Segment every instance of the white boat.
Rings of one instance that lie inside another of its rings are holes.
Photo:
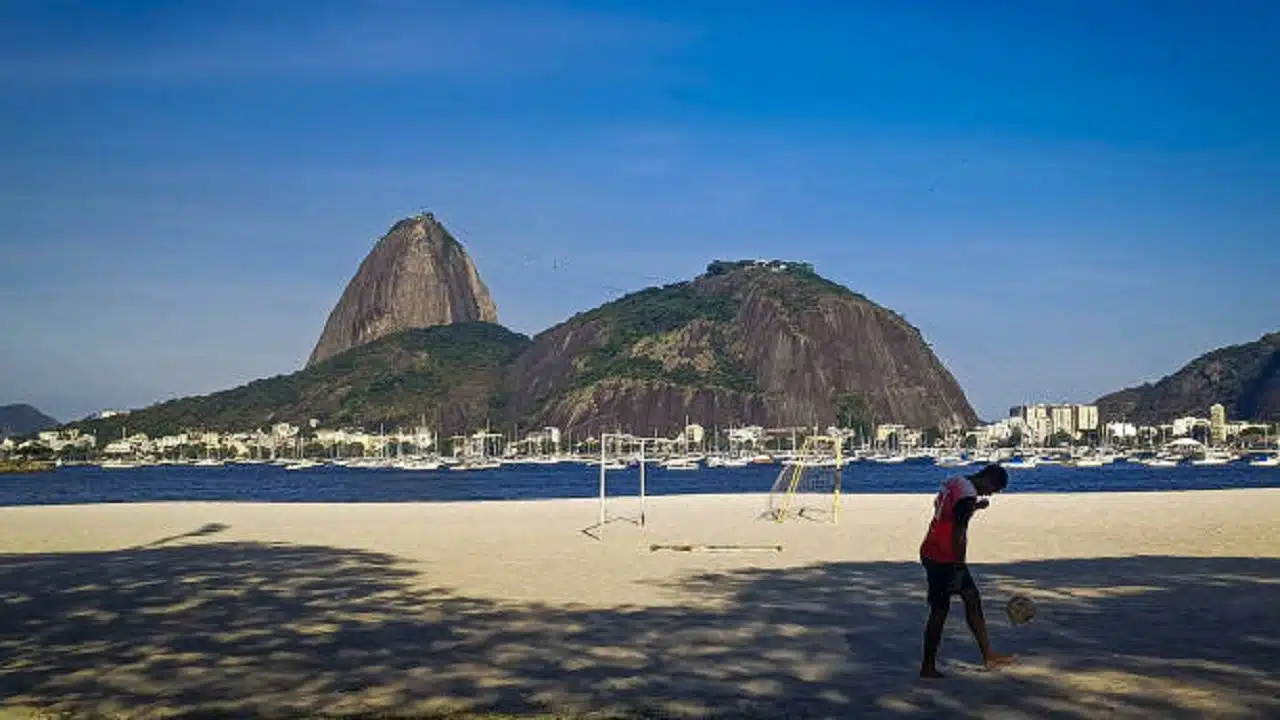
[[[562,463],[564,461],[562,458],[555,456],[536,456],[524,458],[520,461],[526,464],[537,465],[553,465]]]
[[[870,459],[874,462],[882,464],[900,464],[906,462],[907,458],[905,455],[897,454],[893,455],[886,455],[872,456]]]
[[[833,468],[837,466],[837,461],[832,457],[817,457],[808,459],[800,459],[798,458],[785,460],[782,464],[785,467],[793,467],[798,465],[802,465],[806,468]]]
[[[287,471],[297,471],[315,468],[322,464],[318,462],[309,460],[304,460],[295,462],[283,467]]]
[[[1192,465],[1197,466],[1221,466],[1229,464],[1235,458],[1231,455],[1226,453],[1210,451],[1204,454],[1202,457],[1192,460]]]
[[[964,467],[972,464],[972,461],[960,456],[949,455],[939,457],[935,460],[935,464],[940,467]]]
[[[1079,457],[1070,461],[1069,465],[1075,467],[1100,467],[1106,464],[1102,458],[1098,457]]]
[[[667,470],[676,471],[695,471],[700,469],[699,463],[694,460],[687,458],[675,458],[661,463],[661,467]]]
[[[207,468],[224,466],[224,462],[216,459],[207,458],[196,461],[192,465],[195,467],[202,467]]]
[[[1007,469],[1033,469],[1039,466],[1038,460],[1034,458],[1022,458],[1011,460],[1002,464],[1003,467]]]
[[[103,469],[134,469],[140,466],[137,463],[125,460],[108,460],[101,463],[100,467]]]
[[[1162,458],[1158,457],[1140,461],[1144,466],[1152,468],[1171,468],[1175,467],[1179,464],[1178,460],[1170,458]]]
[[[438,470],[442,467],[442,463],[438,461],[419,459],[401,460],[392,466],[396,469],[406,471],[433,471]]]
[[[501,468],[503,463],[496,460],[481,460],[461,463],[451,466],[450,470],[457,471],[482,470],[491,470]]]
[[[1253,467],[1280,467],[1280,455],[1272,455],[1253,459],[1249,464]]]

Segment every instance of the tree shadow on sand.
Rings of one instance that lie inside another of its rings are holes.
[[[484,712],[626,715],[909,717],[1273,716],[1279,713],[1280,619],[1275,601],[1280,560],[1157,557],[1012,563],[976,568],[992,604],[1016,589],[1037,598],[1041,615],[1030,625],[1013,629],[1001,618],[991,617],[996,641],[1023,656],[1019,668],[999,673],[980,672],[957,606],[944,647],[954,679],[933,683],[915,680],[923,609],[920,570],[910,563],[830,563],[795,569],[747,569],[685,577],[669,586],[690,600],[677,607],[592,609],[494,602],[427,587],[419,567],[385,554],[323,547],[211,541],[209,532],[192,535],[196,542],[105,552],[0,556],[0,707],[34,707],[76,715],[166,716],[176,714],[226,717]]]

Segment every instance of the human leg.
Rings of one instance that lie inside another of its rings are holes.
[[[1012,662],[1013,656],[1004,655],[994,652],[991,646],[980,595],[970,576],[962,580],[961,596],[965,606],[966,621],[978,644],[985,666],[992,668]]]
[[[936,666],[937,655],[949,610],[947,605],[931,606],[929,618],[926,624],[924,636],[924,645],[920,676],[924,678],[940,678],[944,677],[938,670]]]
[[[930,609],[930,614],[925,628],[923,654],[920,672],[922,678],[940,678],[944,676],[936,668],[936,660],[949,610],[950,600],[950,584],[954,566],[926,561],[922,563],[925,567],[928,584],[927,598]]]

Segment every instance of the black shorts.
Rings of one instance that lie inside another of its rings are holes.
[[[976,594],[978,589],[966,565],[960,566],[957,572],[957,563],[944,563],[922,558],[921,562],[926,572],[928,588],[927,597],[930,607],[939,608],[945,608],[949,607],[951,595],[961,592],[971,591]],[[953,580],[959,571],[958,583],[953,586]]]

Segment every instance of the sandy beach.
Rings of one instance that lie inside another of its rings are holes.
[[[592,537],[582,531],[597,520],[598,504],[589,500],[421,504],[133,504],[0,509],[0,716],[90,715],[149,718],[198,713],[230,717],[380,714],[426,716],[476,712],[609,716],[1042,717],[1276,717],[1280,706],[1280,490],[1026,495],[999,497],[972,527],[970,556],[998,648],[1020,655],[1015,667],[985,673],[956,602],[941,653],[947,681],[916,679],[925,603],[916,553],[932,498],[920,495],[852,495],[844,497],[839,523],[765,521],[763,496],[651,497],[642,529],[636,498],[610,499],[611,522]],[[1034,597],[1040,613],[1030,625],[1011,627],[1001,607],[1014,591]],[[653,549],[653,545],[740,546],[724,553]]]

